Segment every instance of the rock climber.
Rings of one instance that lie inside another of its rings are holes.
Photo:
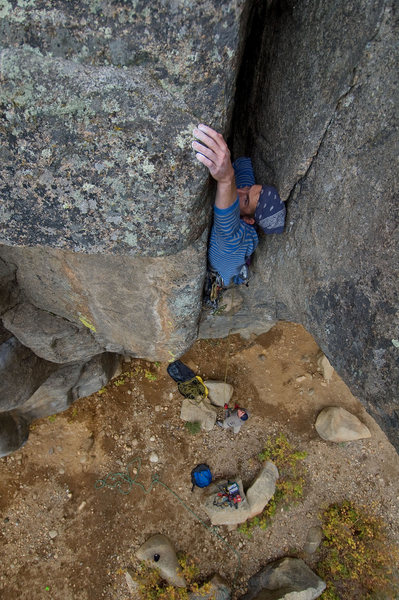
[[[258,244],[258,237],[255,225],[266,233],[283,233],[286,210],[275,187],[256,185],[251,159],[247,157],[238,158],[232,165],[228,147],[222,135],[204,124],[200,124],[192,131],[196,139],[192,144],[197,160],[206,166],[212,176],[217,182],[217,188],[214,209],[214,218],[208,250],[208,260],[211,274],[219,287],[227,287],[232,283],[237,284],[248,283],[248,267],[250,258]]]
[[[223,421],[217,420],[216,424],[224,429],[233,429],[234,434],[237,434],[240,430],[243,424],[248,420],[249,416],[249,412],[244,408],[240,407],[236,404],[234,410],[230,410],[227,403],[224,406],[225,415]]]

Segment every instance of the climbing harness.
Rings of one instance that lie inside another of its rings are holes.
[[[204,287],[203,303],[205,307],[212,309],[214,313],[219,307],[223,292],[225,288],[224,286],[222,277],[216,272],[210,269],[208,269],[205,280]]]
[[[226,361],[225,368],[224,383],[228,382],[227,381],[227,377],[228,369],[230,362],[230,338],[233,327],[232,326],[232,315],[230,315],[230,326],[227,337]],[[232,291],[232,303],[234,303],[234,293],[235,289],[233,286]]]
[[[127,463],[126,468],[126,472],[118,472],[110,473],[103,479],[97,480],[94,485],[95,489],[101,489],[105,487],[116,489],[119,493],[127,495],[131,492],[134,486],[139,487],[145,495],[149,494],[155,486],[160,485],[171,493],[188,512],[202,524],[204,528],[208,530],[213,535],[225,546],[234,553],[237,559],[237,565],[232,584],[232,588],[234,589],[239,572],[241,568],[241,559],[238,551],[225,541],[225,540],[218,532],[217,528],[208,526],[176,493],[166,484],[160,480],[158,474],[153,474],[151,483],[147,489],[138,479],[141,468],[141,457],[136,457]],[[129,467],[137,462],[137,472],[133,478],[129,472]]]
[[[208,268],[208,269],[205,279],[203,297],[203,305],[207,308],[211,309],[213,314],[218,314],[216,313],[224,307],[221,304],[223,297],[223,292],[227,290],[229,286],[225,286],[222,278],[220,274]],[[248,258],[246,262],[242,265],[238,274],[233,279],[233,290],[235,285],[241,285],[245,284],[248,288],[250,276],[249,266],[251,261]]]

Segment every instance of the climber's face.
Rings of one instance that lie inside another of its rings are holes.
[[[250,187],[248,186],[237,190],[239,198],[240,208],[240,215],[242,219],[246,222],[250,224],[254,224],[254,220],[253,218],[259,199],[262,188],[262,185],[254,185]]]

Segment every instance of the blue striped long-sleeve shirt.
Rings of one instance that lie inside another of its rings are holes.
[[[208,253],[208,260],[211,268],[220,274],[226,286],[238,276],[242,267],[257,247],[258,237],[255,228],[240,219],[240,209],[238,196],[236,200],[230,207],[223,209],[214,206],[214,220],[210,238]],[[255,185],[255,180],[252,165],[250,158],[241,157],[233,163],[237,188]]]

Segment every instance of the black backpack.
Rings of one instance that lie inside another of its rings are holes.
[[[179,360],[176,360],[168,365],[167,370],[168,373],[174,381],[178,383],[181,382],[185,382],[194,378],[196,374],[192,370]]]
[[[191,472],[192,492],[196,486],[203,488],[209,486],[212,481],[212,475],[209,467],[206,463],[201,463],[196,466]]]

